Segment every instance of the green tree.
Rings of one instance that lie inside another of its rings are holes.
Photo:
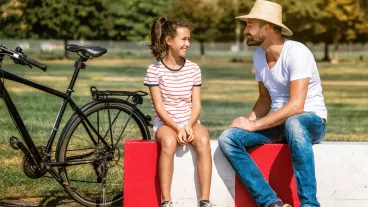
[[[216,37],[216,41],[223,41],[227,42],[230,41],[234,42],[238,49],[240,44],[244,37],[243,30],[245,26],[245,23],[239,20],[235,19],[235,17],[249,13],[249,12],[252,7],[254,3],[253,1],[245,0],[233,0],[229,1],[218,1],[217,6],[222,10],[220,19],[217,27],[218,29],[218,34]]]
[[[87,1],[79,0],[50,0],[46,1],[38,0],[30,0],[26,3],[28,7],[33,9],[26,9],[24,13],[28,22],[32,25],[31,28],[35,38],[40,38],[45,39],[54,38],[63,39],[65,45],[67,44],[69,39],[97,39],[100,37],[104,37],[106,32],[106,26],[104,25],[104,21],[107,15],[108,1],[106,0],[91,0]],[[65,50],[65,55],[67,58],[67,53]]]
[[[328,46],[332,44],[335,46],[335,49],[337,52],[339,43],[353,42],[359,39],[359,36],[364,36],[364,34],[368,34],[368,30],[367,19],[361,11],[360,2],[355,0],[324,0],[320,5],[320,7],[323,12],[323,16],[313,25],[315,30],[316,35],[315,38],[325,43],[325,55],[323,60],[329,60]]]
[[[25,23],[22,17],[23,17],[24,11],[26,9],[27,5],[25,1],[17,0],[0,0],[0,24],[1,28],[0,33],[0,38],[14,37],[23,38],[28,38],[32,35],[30,31],[29,30],[29,25]]]
[[[364,10],[364,1],[359,0],[311,0],[306,2],[295,0],[279,0],[278,3],[283,4],[285,24],[295,33],[291,38],[303,41],[310,41],[316,43],[325,42],[324,56],[323,60],[330,60],[329,49],[328,51],[329,45],[335,45],[335,49],[337,50],[340,43],[366,41],[367,32],[367,19]]]
[[[65,46],[70,39],[98,39],[106,36],[107,26],[105,23],[105,19],[107,18],[108,2],[107,0],[91,0],[87,1],[79,0],[23,0],[11,0],[2,6],[2,19],[6,25],[7,30],[6,35],[9,37],[29,37],[39,39],[63,39]],[[65,57],[67,57],[67,51],[65,51]],[[10,7],[11,12],[7,12]]]
[[[278,0],[274,1],[282,5],[283,11],[283,22],[286,26],[292,30],[293,34],[290,38],[295,39],[301,41],[309,41],[314,38],[313,32],[313,23],[322,17],[321,11],[319,7],[320,0],[311,0],[307,1],[293,0]]]
[[[108,36],[113,39],[122,40],[138,41],[147,40],[150,26],[154,18],[166,15],[168,11],[171,7],[173,0],[157,0],[153,1],[141,0],[110,0],[109,11],[108,32]]]
[[[217,30],[217,26],[220,20],[222,13],[221,15],[222,10],[216,7],[211,1],[197,0],[184,0],[186,1],[175,2],[173,8],[170,13],[173,17],[185,19],[193,24],[195,30],[192,32],[193,38],[200,42],[200,54],[204,57],[205,51],[204,43],[208,41],[214,41],[218,32]]]

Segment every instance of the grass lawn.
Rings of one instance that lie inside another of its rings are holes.
[[[203,60],[196,58],[189,58],[201,66],[203,82],[202,91],[202,112],[200,120],[209,130],[211,139],[217,139],[218,135],[230,124],[233,119],[239,116],[247,116],[258,96],[257,84],[251,71],[251,61],[232,63],[229,58],[207,58]],[[328,118],[327,133],[325,141],[368,141],[368,134],[367,130],[368,122],[368,62],[343,62],[337,65],[319,62],[318,65],[321,76],[326,104],[328,109]],[[23,174],[21,166],[22,160],[22,153],[11,149],[8,143],[10,135],[19,136],[2,101],[0,101],[0,164],[0,199],[23,198],[53,196],[66,196],[63,190],[53,179],[43,178],[36,180],[29,179]],[[143,80],[147,66],[154,60],[146,58],[146,59],[131,58],[115,60],[99,59],[87,62],[87,69],[81,71],[75,87],[73,98],[79,106],[91,100],[89,87],[93,85],[100,89],[121,90],[143,90],[148,92],[148,88],[143,85]],[[40,91],[26,87],[5,79],[5,84],[36,144],[41,145],[45,144],[51,131],[55,117],[61,104],[61,99],[50,96]],[[3,68],[6,70],[59,90],[65,91],[69,83],[73,70],[74,61],[68,61],[48,62],[48,69],[46,73],[35,68],[30,71],[27,67],[17,66],[8,61],[4,61]],[[152,114],[148,96],[141,107],[142,111],[147,114]],[[71,111],[67,110],[62,123],[62,127],[71,115]]]

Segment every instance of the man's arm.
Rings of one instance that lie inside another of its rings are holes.
[[[279,125],[283,123],[290,117],[294,115],[299,114],[303,112],[308,89],[309,78],[305,78],[296,80],[290,82],[290,97],[289,102],[275,112],[264,117],[254,123],[253,131],[256,131],[271,128]]]
[[[308,89],[309,78],[300,79],[296,80],[290,82],[290,98],[287,104],[286,104],[274,113],[267,115],[260,119],[256,121],[251,121],[256,117],[266,112],[259,108],[263,104],[256,104],[252,112],[249,116],[249,118],[240,117],[234,120],[230,126],[230,128],[238,128],[249,131],[257,131],[266,129],[274,127],[279,125],[285,122],[287,118],[292,116],[303,112]]]
[[[259,88],[259,95],[258,99],[253,108],[251,112],[248,117],[249,120],[254,120],[258,118],[261,118],[267,115],[269,112],[271,108],[271,97],[270,97],[268,89],[264,86],[263,82],[258,82]]]

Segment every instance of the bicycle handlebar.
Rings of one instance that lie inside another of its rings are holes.
[[[16,48],[16,51],[13,51],[7,48],[3,45],[0,45],[0,53],[4,53],[11,57],[16,64],[26,65],[30,66],[34,66],[38,68],[39,68],[45,72],[47,71],[47,65],[41,63],[33,59],[28,57],[23,53],[22,54],[22,49],[19,47]]]
[[[34,66],[44,71],[45,73],[47,70],[47,65],[41,63],[37,61],[26,56],[25,57],[25,61]]]

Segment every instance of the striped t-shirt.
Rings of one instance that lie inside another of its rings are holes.
[[[201,71],[199,67],[196,63],[184,59],[184,65],[179,69],[175,70],[171,69],[164,64],[161,60],[157,61],[149,66],[144,80],[144,85],[149,86],[159,86],[161,90],[161,95],[163,102],[164,107],[170,116],[176,123],[180,123],[188,121],[191,115],[192,101],[191,102],[192,88],[195,86],[201,86]],[[155,116],[155,122],[162,122],[158,116],[154,107],[152,99],[151,104],[154,116]]]

